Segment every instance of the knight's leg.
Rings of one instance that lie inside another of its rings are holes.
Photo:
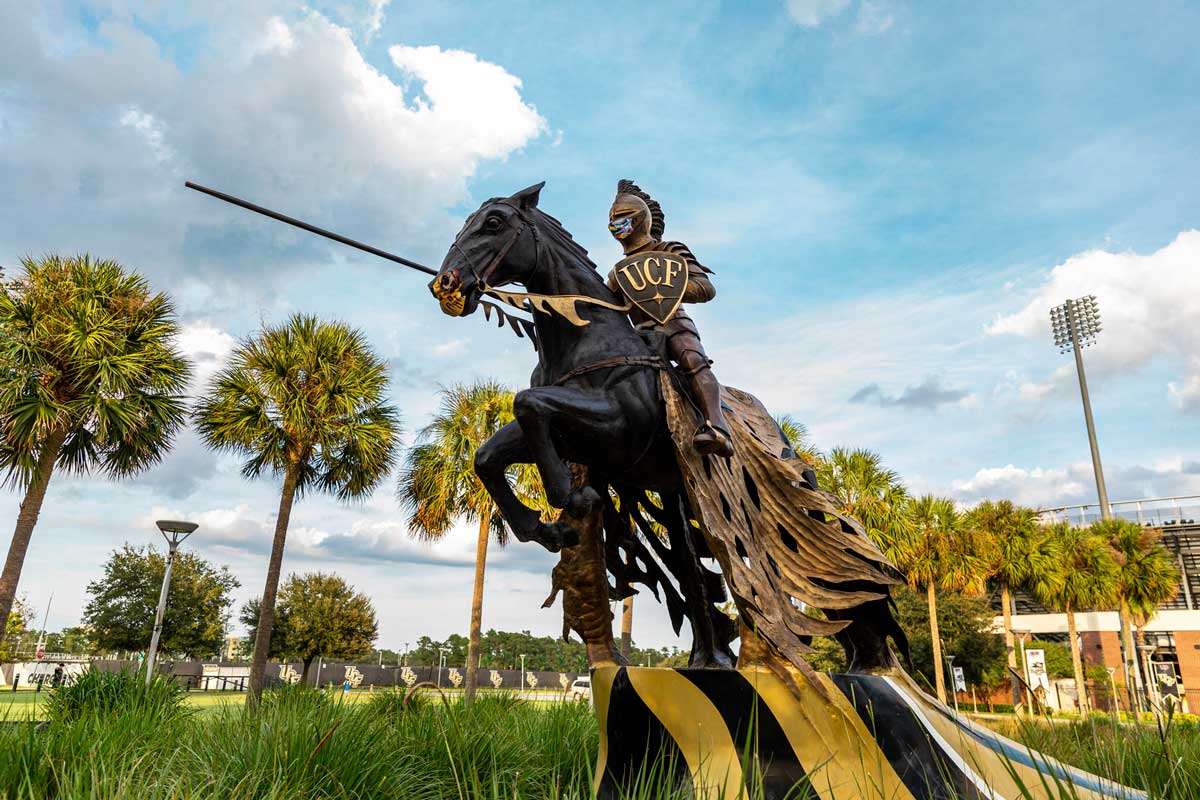
[[[540,521],[539,513],[523,504],[514,493],[506,477],[506,470],[514,464],[531,463],[533,459],[527,446],[520,426],[515,422],[509,422],[477,449],[474,461],[474,471],[520,542],[534,538]]]
[[[674,334],[668,340],[668,352],[688,380],[695,400],[704,418],[702,426],[693,438],[693,444],[701,454],[729,457],[733,454],[732,442],[720,403],[720,385],[712,371],[710,362],[705,353],[698,337],[685,329]]]

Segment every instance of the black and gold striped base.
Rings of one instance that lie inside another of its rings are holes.
[[[592,691],[601,733],[595,787],[597,797],[614,800],[656,771],[673,770],[679,782],[690,783],[696,798],[723,800],[752,796],[770,800],[926,800],[1008,800],[1016,798],[1114,798],[1142,800],[1146,795],[1062,764],[969,721],[928,697],[902,671],[889,675],[819,675],[820,688],[795,673],[799,696],[772,671],[763,669],[713,670],[609,667],[593,670]]]

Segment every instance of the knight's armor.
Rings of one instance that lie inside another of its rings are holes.
[[[721,409],[720,386],[711,368],[712,362],[705,353],[695,324],[680,305],[665,323],[660,323],[632,302],[629,317],[638,329],[655,330],[664,337],[668,356],[688,381],[693,397],[704,419],[692,440],[698,452],[728,457],[733,454],[732,441]],[[609,229],[628,257],[646,251],[665,251],[680,257],[687,264],[687,283],[681,303],[703,303],[714,299],[716,292],[710,278],[712,271],[699,262],[687,246],[679,241],[662,241],[666,218],[658,203],[631,181],[621,179],[610,212]],[[607,279],[607,286],[619,295],[622,291],[612,270]]]

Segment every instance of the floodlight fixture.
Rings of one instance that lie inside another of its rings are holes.
[[[1054,342],[1061,354],[1073,352],[1075,359],[1095,477],[1102,519],[1110,519],[1111,515],[1096,437],[1081,350],[1094,344],[1102,328],[1098,304],[1094,294],[1074,299],[1069,299],[1049,311]]]

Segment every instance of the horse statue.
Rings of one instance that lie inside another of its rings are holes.
[[[556,219],[537,207],[543,183],[506,197],[489,199],[467,218],[429,286],[445,313],[458,317],[475,313],[485,296],[532,313],[537,362],[528,388],[514,395],[514,419],[478,449],[474,469],[519,541],[534,541],[564,556],[555,574],[555,591],[563,589],[566,623],[584,639],[593,666],[623,662],[612,641],[609,600],[630,596],[640,583],[666,603],[677,633],[685,617],[694,633],[690,666],[725,668],[755,660],[808,670],[802,658],[815,634],[836,636],[853,671],[897,667],[888,637],[906,652],[907,643],[889,607],[888,587],[900,581],[895,570],[856,522],[838,513],[830,496],[819,489],[812,467],[797,456],[780,427],[752,395],[726,386],[721,395],[735,447],[732,457],[701,455],[690,444],[696,421],[694,404],[667,360],[629,324],[628,305],[608,287],[587,254]],[[558,521],[545,521],[516,497],[505,475],[510,466],[536,463],[550,505],[562,512]],[[738,611],[738,625],[718,607],[727,601],[726,586]],[[716,558],[721,573],[705,568],[702,558]],[[741,633],[740,659],[729,645]],[[516,283],[524,292],[503,289]]]

